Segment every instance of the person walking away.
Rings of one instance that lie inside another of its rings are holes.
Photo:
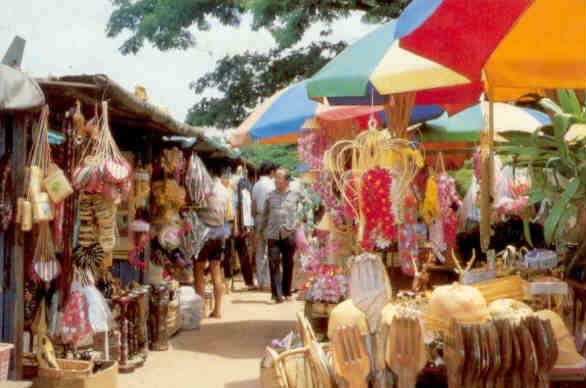
[[[233,236],[235,250],[239,258],[242,274],[246,285],[249,291],[256,289],[253,277],[251,252],[249,248],[249,242],[254,222],[252,215],[252,201],[251,194],[252,186],[249,181],[245,170],[240,165],[237,170],[236,179],[234,183],[234,195],[233,193],[235,214]]]
[[[284,169],[278,169],[275,176],[275,183],[276,189],[267,196],[266,204],[261,221],[261,227],[267,240],[269,263],[271,278],[271,289],[272,297],[277,303],[281,303],[284,298],[291,298],[291,285],[294,266],[293,259],[295,252],[296,211],[300,201],[300,192],[289,190],[290,173]]]
[[[229,294],[232,289],[232,283],[234,271],[233,263],[234,243],[233,237],[234,225],[234,199],[233,201],[234,194],[232,186],[231,170],[228,166],[224,171],[222,175],[221,182],[226,190],[227,196],[227,200],[225,204],[225,221],[224,225],[225,235],[224,254],[222,262],[223,269],[224,271],[225,293]]]
[[[255,226],[255,259],[257,279],[257,284],[261,291],[269,291],[271,287],[266,241],[264,237],[264,232],[261,228],[261,219],[264,212],[267,197],[269,193],[275,190],[275,186],[273,178],[275,167],[273,163],[269,161],[263,161],[259,168],[260,179],[255,184],[252,190],[252,208]]]
[[[205,286],[204,273],[207,261],[210,263],[214,292],[214,309],[210,316],[216,318],[221,318],[222,308],[222,301],[224,289],[221,264],[225,243],[225,229],[224,229],[226,205],[228,198],[228,193],[215,173],[212,192],[207,201],[207,205],[198,210],[198,215],[200,219],[209,229],[208,237],[195,261],[194,270],[195,286],[197,294],[205,301]]]

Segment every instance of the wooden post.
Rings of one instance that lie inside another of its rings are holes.
[[[482,200],[480,208],[481,212],[481,223],[480,227],[481,239],[481,248],[484,253],[489,249],[491,232],[490,226],[491,224],[492,208],[494,200],[494,162],[495,158],[494,151],[494,105],[493,101],[489,100],[488,119],[488,131],[487,146],[488,156],[486,162],[482,155],[482,145],[481,148],[481,173],[480,196],[487,196]],[[493,95],[492,90],[489,85],[489,98]],[[488,166],[485,165],[487,162]]]
[[[18,380],[22,379],[23,362],[22,358],[23,346],[24,318],[24,252],[22,235],[19,228],[15,227],[11,236],[10,250],[12,259],[14,294],[15,302],[13,308],[13,333],[15,350],[14,369],[15,378]],[[13,203],[16,204],[18,195],[24,194],[24,184],[25,166],[27,154],[27,140],[28,122],[27,117],[18,116],[11,130],[18,133],[12,133],[11,145],[13,152],[13,165],[12,178],[14,181]]]
[[[147,240],[144,249],[144,258],[145,268],[142,269],[141,274],[141,284],[146,285],[148,282],[148,269],[150,265],[151,253],[151,242],[150,233],[152,233],[152,224],[151,226],[151,230],[147,236]],[[145,166],[148,164],[154,165],[154,152],[153,148],[154,136],[153,132],[149,132],[144,162]],[[146,205],[150,208],[151,201],[152,195],[152,190]],[[152,185],[152,175],[150,184]],[[147,342],[147,348],[148,346],[148,340]]]
[[[73,237],[75,212],[74,205],[76,195],[72,195],[64,200],[64,217],[63,232],[64,238],[63,253],[63,257],[61,265],[62,269],[61,275],[58,279],[58,285],[60,293],[60,306],[64,306],[69,295],[69,291],[73,275],[72,270],[73,266],[72,259],[72,241]],[[62,125],[62,129],[65,136],[65,164],[64,173],[70,179],[73,173],[75,155],[74,152],[74,132],[72,120],[74,110],[72,107],[65,115]]]

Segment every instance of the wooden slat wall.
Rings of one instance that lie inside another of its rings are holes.
[[[0,232],[0,315],[0,342],[9,342],[11,338],[11,326],[10,311],[13,299],[13,296],[10,291],[10,273],[5,273],[5,268],[7,271],[10,267],[8,262],[9,258],[5,254],[5,234]],[[8,125],[7,117],[0,115],[0,155],[4,155],[5,147],[6,132]]]

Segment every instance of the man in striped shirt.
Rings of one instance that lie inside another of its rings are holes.
[[[271,275],[271,289],[272,297],[277,303],[281,303],[284,298],[290,298],[294,261],[295,247],[296,211],[301,199],[301,193],[289,189],[290,175],[286,169],[278,169],[275,176],[275,183],[276,189],[267,196],[265,207],[261,221],[261,228],[264,232],[264,236],[267,240],[269,261],[269,267]]]

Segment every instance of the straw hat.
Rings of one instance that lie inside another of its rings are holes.
[[[496,300],[489,304],[488,308],[492,319],[498,320],[499,319],[505,319],[517,323],[521,321],[521,319],[532,314],[533,312],[531,308],[524,303],[518,300],[505,298]]]
[[[478,324],[486,322],[490,317],[489,310],[485,299],[480,292],[476,288],[458,283],[453,283],[455,284],[436,287],[430,298],[428,307],[425,316],[425,324],[427,329],[441,331],[446,331],[451,318],[455,318],[458,322],[468,324]]]
[[[584,359],[577,351],[574,339],[560,316],[556,313],[550,310],[541,310],[534,314],[543,319],[549,319],[557,342],[558,350],[558,357],[556,362],[556,366],[564,365],[565,366],[574,365],[584,363]]]

